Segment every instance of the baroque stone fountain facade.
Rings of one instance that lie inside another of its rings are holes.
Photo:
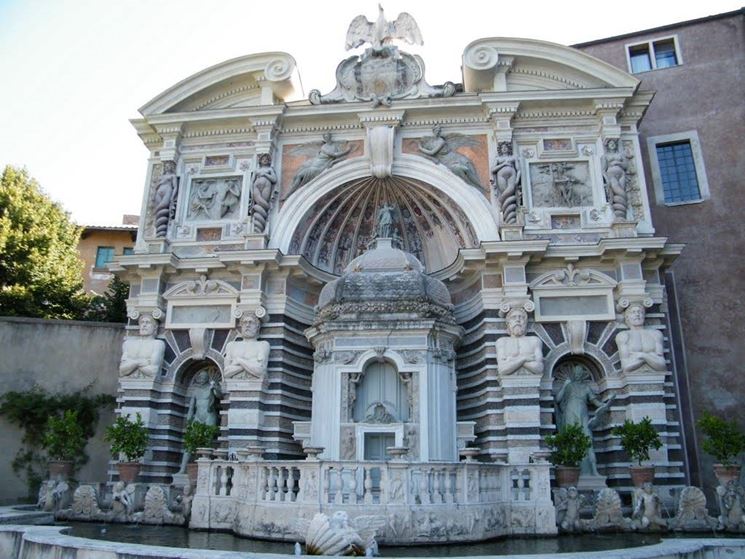
[[[569,417],[581,417],[593,439],[593,455],[583,467],[580,489],[630,489],[626,459],[610,429],[628,419],[651,418],[665,444],[653,454],[658,483],[667,491],[687,485],[662,274],[682,248],[654,235],[640,154],[638,125],[652,94],[638,91],[638,79],[571,48],[532,39],[478,39],[464,50],[462,84],[427,85],[422,60],[393,46],[393,39],[422,42],[414,21],[404,13],[390,26],[355,18],[348,33],[348,48],[371,45],[337,66],[337,88],[326,95],[314,90],[304,102],[293,57],[280,52],[246,56],[211,67],[177,84],[142,107],[133,125],[150,151],[136,251],[117,260],[113,270],[132,285],[128,302],[131,336],[125,344],[120,379],[120,414],[141,413],[152,435],[141,481],[182,484],[182,439],[186,420],[200,413],[221,427],[216,458],[201,457],[189,525],[263,537],[296,540],[298,519],[344,511],[353,523],[376,524],[379,540],[392,543],[478,540],[506,534],[552,534],[557,530],[544,437]]]

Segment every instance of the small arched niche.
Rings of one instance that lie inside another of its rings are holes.
[[[407,422],[410,416],[408,390],[406,384],[402,381],[395,365],[387,361],[375,361],[365,366],[358,388],[353,413],[353,420],[357,423],[400,423]]]

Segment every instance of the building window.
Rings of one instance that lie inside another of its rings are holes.
[[[125,247],[123,248],[123,252],[122,254],[126,256],[126,255],[130,255],[134,254],[134,250],[133,247]]]
[[[95,268],[105,268],[107,263],[113,260],[114,256],[114,247],[98,247],[96,255]]]
[[[652,173],[656,196],[658,204],[674,205],[699,202],[709,197],[709,193],[703,158],[698,137],[695,131],[662,136],[649,137],[647,141],[652,165]]]
[[[676,66],[682,63],[675,36],[667,38],[631,45],[626,45],[630,73],[637,73]]]

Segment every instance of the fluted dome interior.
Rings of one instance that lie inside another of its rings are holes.
[[[441,269],[453,262],[459,249],[478,246],[478,240],[466,215],[455,202],[440,191],[418,180],[394,176],[386,179],[367,178],[350,181],[322,197],[305,215],[296,229],[289,248],[289,254],[301,254],[318,268],[338,274],[356,257],[364,252],[375,235],[376,217],[379,208],[386,204],[396,208],[394,226],[403,250],[415,256],[429,272]]]

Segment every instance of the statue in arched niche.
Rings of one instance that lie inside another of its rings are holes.
[[[649,369],[656,371],[665,371],[667,366],[664,356],[663,336],[660,331],[644,327],[645,317],[644,307],[638,303],[633,303],[625,310],[624,317],[628,329],[617,334],[615,339],[620,358],[622,371],[628,373]]]
[[[188,409],[186,417],[186,423],[192,422],[197,422],[208,425],[213,426],[219,425],[219,404],[222,397],[222,392],[219,384],[210,375],[210,370],[213,366],[206,366],[200,370],[195,374],[188,391]],[[184,452],[181,465],[179,472],[182,473],[186,470],[186,465],[189,461],[191,457],[190,453]]]
[[[580,425],[584,433],[592,439],[592,430],[603,418],[615,396],[613,395],[604,402],[598,399],[591,385],[591,373],[583,364],[573,362],[568,368],[568,373],[561,387],[555,397],[557,427],[560,431],[566,426],[574,424]],[[598,476],[596,457],[592,445],[580,466],[582,474]],[[594,417],[590,420],[590,406],[597,408]]]
[[[500,376],[515,375],[542,375],[544,365],[541,338],[526,335],[528,318],[527,312],[521,307],[510,309],[506,316],[507,329],[510,336],[501,337],[496,341],[498,370]]]
[[[122,348],[122,355],[119,368],[120,377],[141,378],[155,378],[159,372],[163,361],[165,350],[165,341],[155,338],[158,327],[158,321],[149,314],[144,314],[139,317],[139,337],[128,337],[124,342]]]

